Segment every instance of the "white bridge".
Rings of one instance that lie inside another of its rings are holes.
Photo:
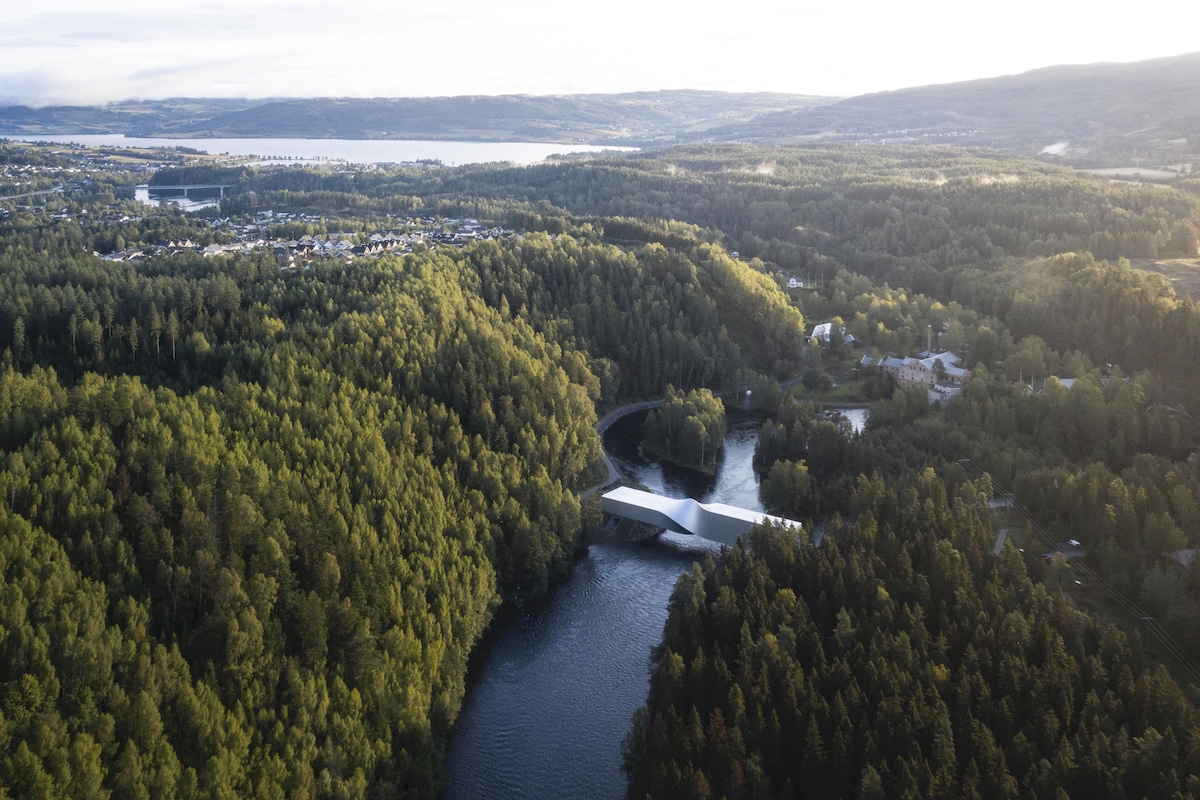
[[[220,190],[220,198],[224,199],[224,191],[235,186],[237,184],[182,184],[170,185],[150,184],[136,185],[134,189],[145,190],[152,192],[171,192],[173,193],[182,192],[185,199],[189,199],[189,192],[193,190]]]
[[[626,487],[620,487],[602,495],[602,511],[614,517],[641,522],[677,532],[693,534],[712,541],[731,546],[756,524],[767,523],[800,529],[802,525],[797,521],[720,503],[703,504],[693,499],[674,499]]]

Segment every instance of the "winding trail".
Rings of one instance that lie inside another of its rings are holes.
[[[617,421],[631,414],[662,407],[664,403],[663,399],[633,403],[618,407],[610,411],[596,423],[596,430],[601,438],[601,457],[606,469],[606,477],[599,482],[581,491],[580,495],[581,499],[611,486],[620,480],[621,475],[604,449],[603,437],[606,431]]]

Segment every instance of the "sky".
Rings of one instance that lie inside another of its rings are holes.
[[[0,32],[0,105],[88,104],[174,97],[378,97],[615,92],[683,88],[844,96],[1018,73],[1049,65],[1136,61],[1198,50],[1193,17],[1182,0],[1141,0],[1136,5],[1077,0],[1011,0],[1000,7],[949,0],[796,0],[608,0],[603,5],[543,0],[458,0],[452,4],[395,0],[56,0],[50,6],[21,1],[5,9]]]

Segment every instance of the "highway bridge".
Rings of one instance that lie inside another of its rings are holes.
[[[61,184],[51,189],[27,192],[0,197],[0,201],[20,199],[59,193],[64,192],[64,186]]]
[[[182,192],[185,199],[188,198],[188,192],[195,190],[220,190],[219,196],[223,198],[225,189],[232,188],[235,184],[209,184],[167,185],[146,184],[134,187],[140,190],[148,190],[154,192],[168,192],[175,193]]]
[[[602,511],[614,517],[642,522],[672,531],[692,534],[730,547],[756,524],[769,523],[800,529],[802,525],[797,521],[720,503],[703,504],[693,499],[675,499],[626,487],[620,487],[602,495]]]

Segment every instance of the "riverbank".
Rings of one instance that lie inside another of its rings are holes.
[[[874,403],[866,402],[849,402],[838,400],[814,400],[810,398],[798,399],[798,402],[808,402],[816,409],[840,408],[845,409],[870,409]]]
[[[633,713],[646,701],[651,650],[660,643],[671,593],[679,576],[712,550],[696,537],[666,533],[650,541],[629,541],[607,532],[590,533],[568,577],[543,598],[522,610],[502,608],[471,656],[466,697],[452,735],[446,761],[448,798],[504,800],[593,798],[619,800],[626,792],[621,750]],[[759,430],[769,416],[761,412],[729,409],[728,428],[716,476],[709,477],[647,458],[642,451],[639,414],[647,413],[658,401],[644,401],[612,409],[597,423],[609,476],[584,491],[590,494],[622,481],[662,495],[763,510],[753,460]]]
[[[694,537],[668,534],[645,543],[604,533],[591,536],[567,579],[524,611],[501,611],[472,655],[466,697],[447,752],[447,798],[502,800],[593,798],[619,800],[626,791],[621,748],[635,710],[646,702],[651,651],[660,641],[671,593],[679,576],[708,553]],[[757,506],[757,482],[751,463],[761,417],[733,419],[721,470],[715,479],[701,480],[643,457],[639,450],[641,403],[613,411],[601,445],[620,479],[671,496],[694,496],[703,501]]]

